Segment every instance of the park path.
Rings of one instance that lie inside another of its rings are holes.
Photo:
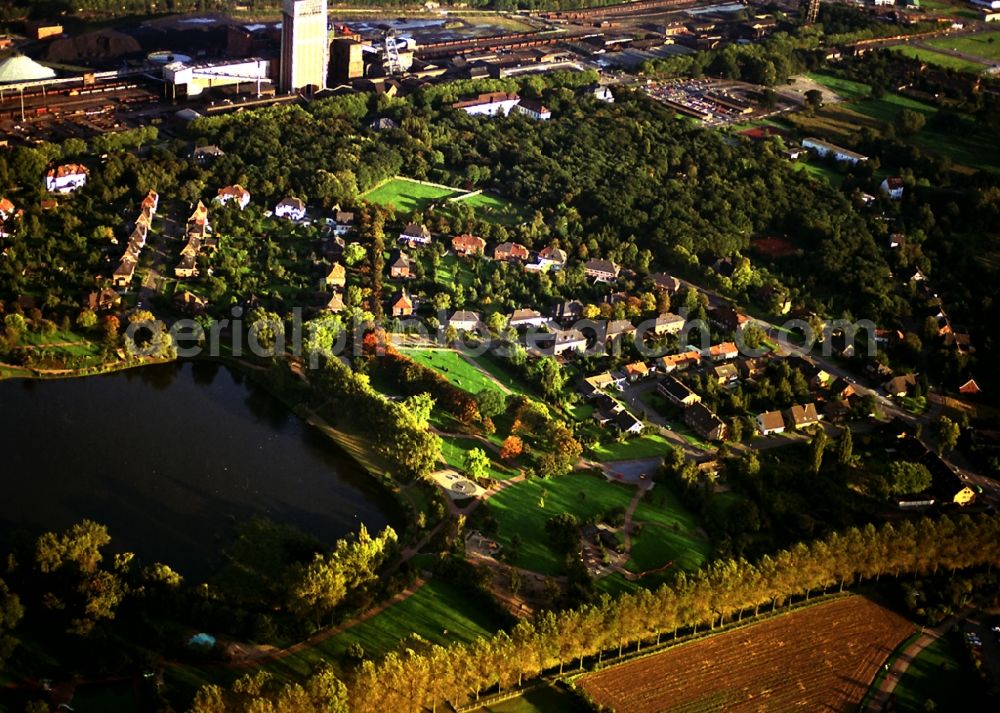
[[[967,610],[950,617],[933,629],[921,628],[921,635],[907,646],[899,655],[888,669],[874,694],[869,700],[864,710],[869,713],[878,713],[885,710],[899,681],[917,656],[932,643],[941,637],[969,615],[971,611]]]
[[[637,491],[630,502],[625,512],[623,528],[624,538],[624,545],[625,553],[630,555],[632,543],[631,539],[632,519],[640,501],[647,490],[642,487],[637,487]]]

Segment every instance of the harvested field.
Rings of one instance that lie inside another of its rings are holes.
[[[856,710],[877,670],[897,644],[915,630],[913,623],[867,598],[852,596],[826,604],[817,605],[741,629],[709,637],[645,658],[582,677],[579,684],[596,703],[622,713],[664,711],[757,711],[766,710],[841,711]]]

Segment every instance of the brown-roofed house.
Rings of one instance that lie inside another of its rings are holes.
[[[814,403],[808,403],[804,405],[795,404],[789,410],[789,423],[796,429],[804,428],[818,424],[820,419]]]
[[[518,243],[510,242],[506,242],[497,246],[494,250],[494,259],[499,260],[511,260],[528,261],[530,254],[525,246]]]
[[[685,409],[684,414],[684,421],[689,426],[700,436],[705,440],[714,441],[724,440],[727,433],[727,428],[725,424],[718,416],[702,403],[697,403]]]
[[[782,415],[780,411],[770,411],[759,414],[755,419],[758,431],[763,435],[781,434],[785,429],[785,423]]]
[[[390,312],[393,317],[411,316],[413,312],[413,302],[404,289],[394,295],[390,304]]]
[[[592,278],[597,282],[609,282],[617,278],[620,272],[620,267],[612,261],[600,259],[591,259],[586,262],[584,266],[585,275]]]
[[[894,377],[885,383],[883,387],[886,393],[890,396],[901,398],[910,394],[917,384],[917,379],[916,374],[911,373]]]
[[[486,241],[479,237],[468,234],[464,234],[453,237],[452,241],[452,248],[457,255],[461,256],[482,255],[485,249]]]
[[[327,286],[338,287],[342,288],[346,286],[346,269],[338,262],[336,262],[331,265],[330,269],[324,278],[324,281]]]

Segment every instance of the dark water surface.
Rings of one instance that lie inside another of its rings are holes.
[[[199,362],[146,367],[108,375],[69,380],[0,382],[0,537],[7,538],[20,528],[33,533],[61,529],[87,517],[109,526],[113,549],[135,551],[143,562],[163,561],[191,578],[207,576],[218,561],[219,551],[231,538],[235,521],[259,515],[294,525],[328,543],[356,529],[362,521],[372,531],[401,520],[391,499],[348,458],[269,394],[245,380],[241,374],[215,364]]]

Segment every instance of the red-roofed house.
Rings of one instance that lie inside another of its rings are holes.
[[[69,193],[74,191],[86,183],[88,176],[88,171],[85,166],[78,164],[65,164],[49,170],[46,175],[46,189],[51,192]]]
[[[250,201],[250,192],[238,184],[219,189],[215,201],[221,204],[225,204],[231,201],[235,201],[239,206],[242,211]]]
[[[484,253],[486,242],[482,238],[468,234],[463,234],[452,238],[452,248],[456,254],[460,256],[481,255]]]

